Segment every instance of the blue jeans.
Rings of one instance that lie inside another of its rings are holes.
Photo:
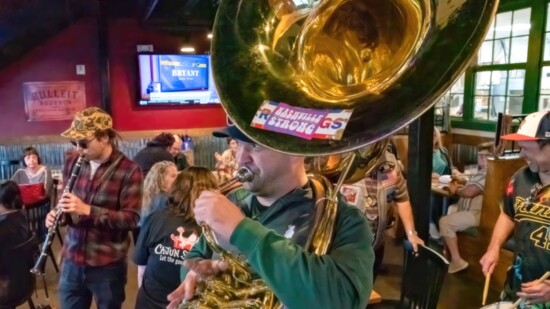
[[[98,309],[120,309],[125,299],[125,292],[124,288],[127,281],[127,265],[126,261],[117,262],[104,266],[82,266],[74,264],[72,261],[65,260],[61,271],[58,289],[61,309],[71,309],[90,308],[92,299],[94,297]]]

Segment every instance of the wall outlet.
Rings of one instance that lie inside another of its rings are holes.
[[[84,75],[86,74],[85,69],[85,65],[79,64],[80,65],[76,65],[76,74],[79,75]]]

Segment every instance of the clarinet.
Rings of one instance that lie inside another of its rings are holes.
[[[45,266],[48,256],[48,254],[51,250],[51,246],[60,223],[63,216],[62,208],[57,208],[55,214],[55,218],[54,223],[49,229],[46,237],[41,248],[40,254],[34,266],[30,271],[32,273],[36,275],[45,275]],[[69,180],[62,193],[62,196],[67,193],[71,192],[80,173],[83,161],[85,160],[83,153],[79,157],[73,169]]]

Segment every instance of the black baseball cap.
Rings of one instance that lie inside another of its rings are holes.
[[[240,130],[234,125],[229,125],[221,130],[215,131],[212,133],[214,137],[223,138],[232,138],[248,143],[255,144],[255,142],[247,136]]]

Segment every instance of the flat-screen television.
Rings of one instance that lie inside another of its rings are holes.
[[[210,55],[157,54],[138,54],[140,91],[139,104],[141,106],[182,105],[197,104],[215,104],[220,102],[212,77]]]

